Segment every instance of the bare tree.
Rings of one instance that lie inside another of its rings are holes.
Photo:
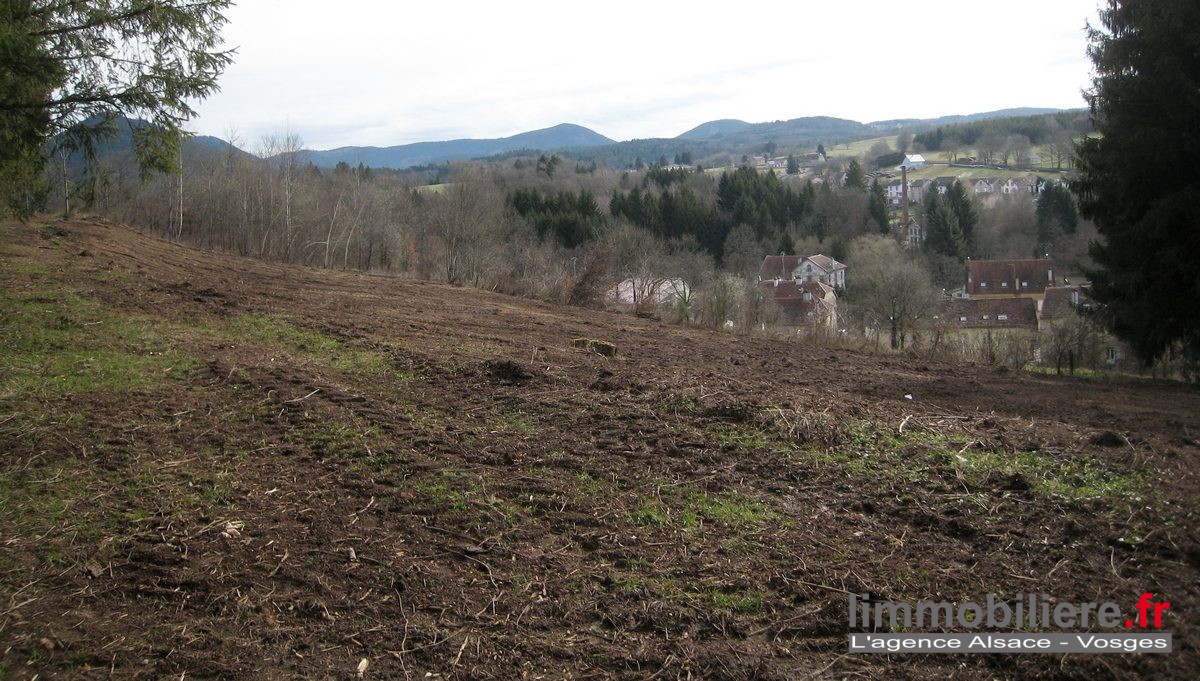
[[[852,243],[848,265],[853,273],[853,283],[848,292],[862,314],[865,325],[876,330],[887,328],[890,334],[890,344],[893,349],[903,349],[907,339],[919,325],[931,318],[935,297],[929,274],[891,237],[873,235],[858,238]]]

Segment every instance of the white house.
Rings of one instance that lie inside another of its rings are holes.
[[[909,170],[917,170],[925,167],[928,164],[921,154],[912,154],[910,155],[906,155],[903,162],[899,167]]]
[[[846,265],[828,256],[816,254],[807,257],[792,255],[766,256],[760,268],[759,281],[778,280],[791,281],[796,284],[811,282],[818,282],[837,289],[845,288],[845,279]]]

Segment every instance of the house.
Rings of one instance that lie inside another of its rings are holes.
[[[1054,323],[1068,318],[1091,308],[1092,304],[1087,287],[1075,286],[1058,286],[1046,288],[1043,299],[1039,307],[1039,328],[1044,330]]]
[[[999,193],[1006,195],[1028,193],[1032,192],[1033,181],[1028,178],[1009,178],[1001,183],[999,187]]]
[[[629,278],[619,282],[608,291],[608,299],[612,302],[635,305],[639,307],[649,307],[674,304],[681,299],[686,299],[690,293],[688,286],[682,279],[662,278]]]
[[[1104,330],[1100,324],[1086,319],[1087,312],[1095,305],[1090,296],[1090,286],[1068,285],[1047,288],[1039,309],[1038,326],[1046,340],[1045,345],[1049,355],[1042,358],[1048,364],[1053,363],[1060,371],[1065,363],[1072,372],[1076,365],[1097,369],[1103,366],[1111,369],[1119,367],[1128,354],[1124,345]]]
[[[819,282],[835,289],[844,289],[846,265],[828,256],[818,254],[806,257],[790,255],[766,256],[760,268],[759,281],[774,280],[789,280],[797,284],[808,282]]]
[[[993,194],[998,190],[1000,183],[999,178],[992,177],[988,178],[981,178],[974,181],[973,186],[974,191],[977,196]]]
[[[1025,260],[967,260],[967,295],[972,299],[1005,298],[1030,298],[1040,302],[1043,298],[1047,288],[1055,286],[1054,263],[1051,259],[1029,259]]]
[[[932,182],[932,187],[936,189],[940,195],[945,195],[949,189],[959,178],[952,176],[938,176]]]
[[[931,191],[934,185],[932,180],[920,179],[910,181],[909,186],[909,197],[910,201],[919,203],[923,202],[928,192]]]
[[[776,306],[779,312],[778,325],[792,327],[822,327],[837,328],[837,297],[832,287],[816,281],[796,282],[783,279],[773,279],[758,282],[760,289]]]
[[[928,164],[921,154],[912,154],[910,155],[906,155],[903,162],[899,167],[911,171],[923,168]]]
[[[942,300],[939,313],[935,318],[935,328],[945,340],[957,345],[964,355],[978,357],[992,363],[1010,353],[1022,357],[1021,364],[1034,358],[1038,327],[1037,302],[1030,298],[1013,298],[984,299],[950,298]]]
[[[904,195],[904,186],[902,180],[890,180],[886,186],[887,193],[889,202],[895,206],[901,205]]]
[[[918,248],[924,243],[926,235],[924,227],[916,217],[910,217],[909,222],[902,234],[904,244],[911,248]]]

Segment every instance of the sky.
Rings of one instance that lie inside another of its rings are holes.
[[[927,118],[1024,106],[1080,108],[1093,71],[1086,55],[1086,23],[1097,24],[1097,0],[1006,0],[995,2],[912,0],[677,1],[672,0],[534,1],[521,0],[405,2],[388,0],[240,0],[228,12],[223,34],[227,46],[236,48],[235,61],[219,79],[220,91],[197,105],[191,129],[254,149],[266,135],[296,134],[308,149],[393,145],[449,139],[502,137],[564,123],[580,124],[616,140],[675,136],[709,120],[728,118],[759,122],[823,115],[865,122],[897,118]]]

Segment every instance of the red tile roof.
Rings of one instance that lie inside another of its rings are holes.
[[[1058,319],[1073,313],[1077,305],[1081,307],[1086,307],[1092,304],[1088,288],[1079,286],[1064,286],[1062,287],[1048,287],[1045,291],[1045,295],[1041,309],[1041,317],[1045,319]]]
[[[997,299],[949,299],[942,302],[941,318],[950,325],[960,328],[1037,328],[1037,308],[1036,301],[1030,298],[1001,298]]]
[[[761,280],[773,279],[777,278],[784,279],[790,279],[792,273],[798,266],[804,257],[793,255],[770,255],[765,257],[760,269],[759,275]]]
[[[797,284],[790,280],[767,280],[759,283],[760,289],[774,301],[780,312],[780,322],[789,325],[796,325],[816,323],[822,321],[826,315],[831,314],[835,308],[824,300],[827,295],[833,293],[833,289],[819,282],[808,282]],[[806,291],[811,295],[807,301],[804,296]]]
[[[1054,263],[1051,259],[1031,259],[1027,260],[968,260],[968,270],[967,291],[968,295],[997,294],[1025,295],[1043,293],[1047,287],[1055,286]]]

